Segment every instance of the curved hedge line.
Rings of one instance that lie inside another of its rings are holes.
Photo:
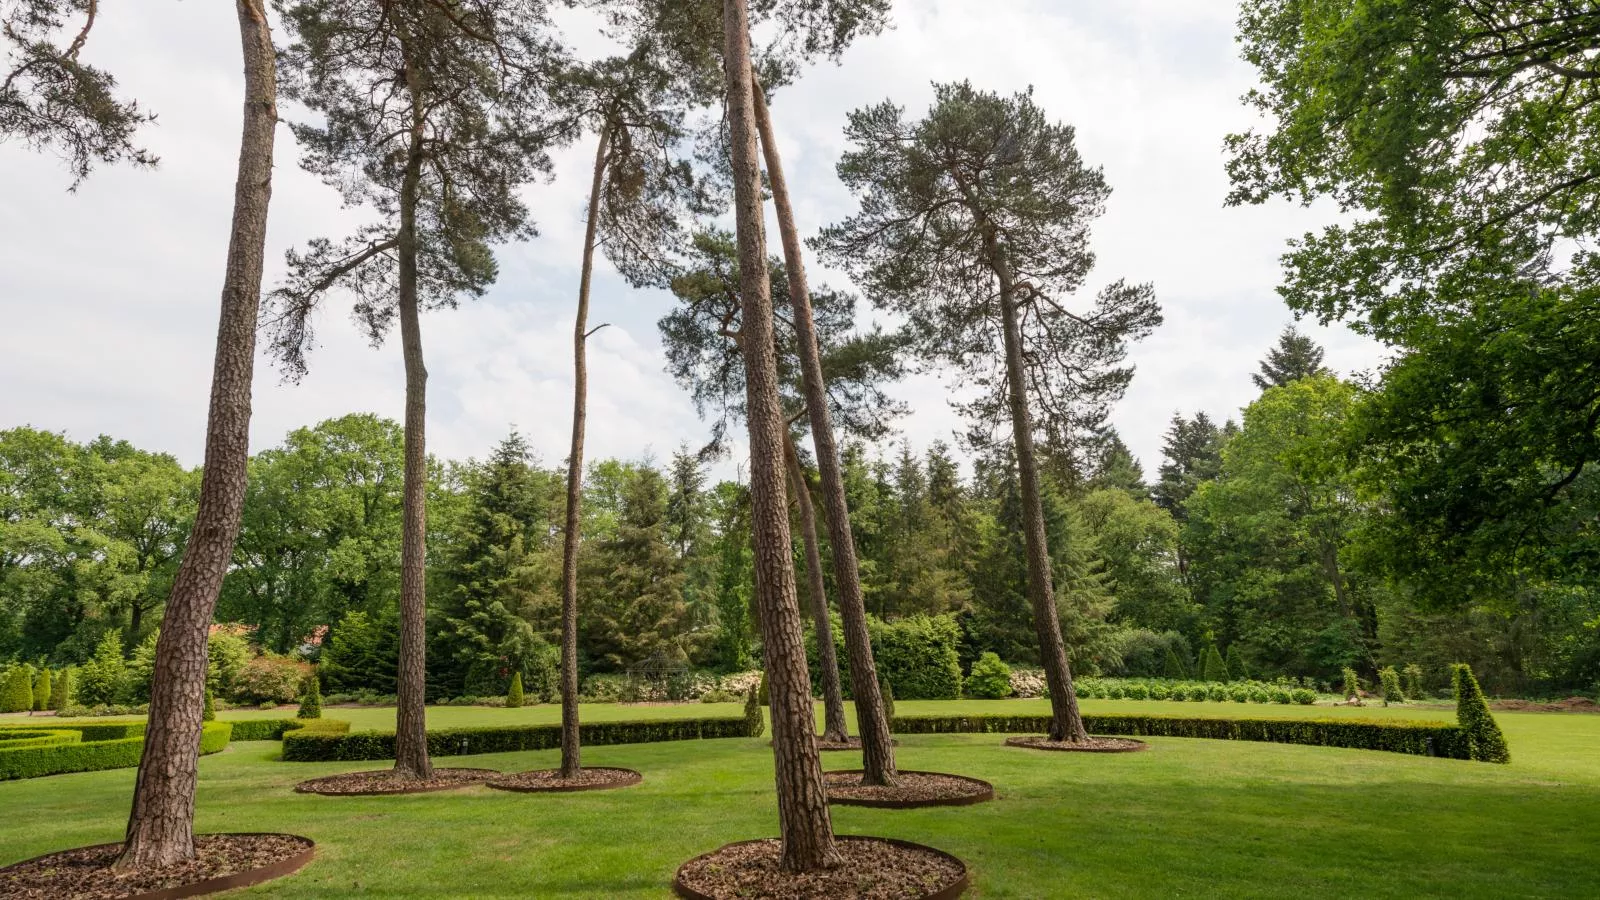
[[[750,726],[743,716],[695,719],[582,723],[581,740],[586,746],[740,737],[750,737]],[[446,756],[549,749],[560,747],[560,724],[530,725],[445,729],[427,732],[429,755]],[[341,761],[394,759],[395,734],[391,732],[365,731],[350,733],[335,733],[312,726],[284,732],[282,758],[286,761]]]
[[[287,719],[264,719],[228,720],[233,727],[232,741],[281,741],[287,732],[304,729],[316,732],[344,733],[350,730],[350,722],[337,720],[285,718]]]
[[[40,746],[50,746],[82,742],[82,735],[80,731],[69,729],[0,728],[0,751],[9,751]]]
[[[1105,714],[1083,716],[1086,727],[1091,733],[1104,735],[1181,737],[1268,742],[1372,750],[1463,759],[1476,758],[1462,729],[1455,724],[1436,722],[1332,719],[1201,718],[1155,715]],[[1039,715],[977,715],[969,716],[911,716],[894,718],[892,731],[901,734],[968,733],[1035,733],[1048,731],[1051,717]]]
[[[12,749],[0,748],[0,780],[37,777],[49,775],[137,766],[142,755],[144,723],[114,723],[120,727],[120,733],[113,737],[100,737],[109,731],[106,725],[82,726],[63,725],[60,730],[79,732],[80,741],[76,742]],[[232,727],[227,722],[210,722],[203,725],[200,746],[201,754],[218,753],[228,745]]]

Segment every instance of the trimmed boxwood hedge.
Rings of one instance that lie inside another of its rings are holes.
[[[48,746],[81,742],[82,738],[81,732],[69,729],[0,728],[0,752],[40,746]]]
[[[1462,759],[1474,759],[1463,729],[1453,724],[1432,722],[1332,719],[1224,719],[1150,715],[1107,714],[1082,717],[1089,732],[1104,735],[1182,737],[1270,742],[1374,750]],[[1021,715],[978,715],[970,716],[912,716],[895,718],[892,730],[900,734],[959,733],[1037,733],[1049,730],[1050,716]]]
[[[350,725],[348,721],[336,720],[286,718],[288,719],[250,719],[229,721],[233,728],[232,741],[281,741],[287,732],[302,729],[309,729],[320,732],[344,733],[349,731]]]
[[[750,737],[750,725],[744,717],[582,723],[581,739],[585,746],[741,737]],[[445,729],[427,732],[429,755],[444,756],[550,749],[560,747],[560,724]],[[312,726],[284,733],[282,758],[286,761],[341,761],[394,759],[395,735],[391,732],[365,731],[349,733],[330,733]]]
[[[63,726],[63,730],[79,732],[80,741],[46,746],[35,746],[17,749],[0,749],[0,780],[27,778],[66,773],[132,767],[138,765],[143,749],[143,723],[119,723],[124,731],[122,735],[107,738],[97,737],[105,732],[105,726]],[[203,725],[200,746],[201,754],[215,753],[227,747],[231,734],[229,722],[210,722]],[[124,736],[131,731],[134,736]]]

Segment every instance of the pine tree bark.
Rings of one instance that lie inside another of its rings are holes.
[[[1023,358],[1014,279],[1008,261],[991,226],[985,225],[984,246],[999,284],[1009,400],[1019,473],[1028,575],[1028,591],[1051,702],[1052,719],[1049,737],[1054,741],[1080,742],[1088,739],[1079,708],[1061,631],[1053,584],[1052,568],[1046,532],[1032,424],[1025,393]]]
[[[814,510],[804,474],[799,463],[798,453],[791,440],[786,443],[786,455],[792,488],[799,512],[807,570],[809,597],[818,646],[817,659],[822,682],[826,724],[820,740],[831,743],[848,742],[849,735],[836,652],[833,641]]]
[[[158,642],[147,729],[123,849],[113,867],[122,870],[165,867],[194,857],[193,812],[207,673],[209,627],[239,531],[246,485],[256,323],[261,288],[276,121],[275,59],[269,24],[260,0],[236,0],[245,80],[242,135],[209,406],[204,469],[195,523],[169,597]]]
[[[863,752],[863,784],[889,786],[896,784],[897,769],[892,738],[873,656],[840,459],[829,412],[801,244],[763,90],[751,71],[753,103],[784,251],[786,274],[802,366],[803,387],[822,486],[838,600],[849,660],[852,689]]]
[[[747,0],[724,0],[724,58],[742,303],[742,329],[746,335],[747,421],[750,439],[751,485],[755,583],[772,717],[776,788],[782,844],[780,866],[786,872],[808,872],[836,866],[839,862],[814,734],[814,723],[800,617],[796,594],[784,477],[783,446],[787,434],[779,400],[770,290],[762,212],[761,182],[753,104]]]
[[[404,469],[400,614],[395,773],[404,777],[427,780],[433,774],[426,739],[425,555],[427,466],[426,443],[426,387],[428,375],[424,362],[420,331],[417,274],[418,239],[416,221],[424,150],[425,120],[416,68],[407,59],[405,75],[412,111],[408,153],[399,196],[398,265],[398,300],[405,378]]]
[[[581,509],[586,415],[587,373],[586,350],[588,313],[600,198],[609,150],[611,123],[607,122],[599,134],[590,193],[577,308],[573,337],[574,359],[574,404],[566,489],[566,509],[563,548],[561,681],[562,726],[561,741],[561,773],[564,778],[576,778],[581,768],[580,726],[578,702],[577,640],[578,620],[577,593],[578,558],[581,534]]]

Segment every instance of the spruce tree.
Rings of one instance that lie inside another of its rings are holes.
[[[1297,379],[1328,372],[1322,365],[1324,350],[1308,337],[1289,325],[1281,334],[1277,344],[1260,364],[1260,372],[1251,376],[1256,387],[1262,391],[1285,385]]]
[[[612,533],[595,539],[586,551],[585,578],[591,600],[581,609],[580,626],[585,645],[595,658],[613,669],[623,669],[659,654],[676,660],[685,654],[679,638],[688,632],[688,609],[683,597],[684,571],[671,542],[666,520],[667,487],[661,472],[651,467],[641,466],[628,469],[622,482],[616,524]]]
[[[561,48],[553,38],[546,0],[467,0],[449,5],[416,0],[373,4],[357,0],[295,0],[283,4],[283,17],[295,41],[280,57],[286,94],[318,118],[291,126],[305,151],[301,165],[340,191],[347,205],[370,208],[378,220],[341,239],[318,238],[288,255],[288,278],[269,298],[273,351],[292,378],[305,373],[314,312],[328,294],[339,290],[355,297],[355,313],[376,344],[399,322],[405,378],[405,466],[400,582],[400,645],[395,773],[424,780],[431,775],[425,723],[426,507],[426,380],[420,321],[422,310],[454,307],[462,297],[480,296],[499,274],[491,245],[530,237],[535,233],[520,189],[550,170],[549,147],[572,132],[551,110],[566,71]]]
[[[1087,246],[1090,222],[1102,212],[1109,190],[1100,171],[1083,165],[1071,127],[1048,122],[1029,92],[1003,98],[965,83],[936,85],[934,106],[922,121],[906,122],[901,109],[889,102],[851,113],[845,135],[855,145],[838,164],[840,178],[861,197],[860,213],[823,231],[818,243],[829,260],[849,270],[877,302],[907,318],[919,356],[953,363],[980,395],[965,408],[981,437],[1008,423],[1021,481],[1029,596],[1041,657],[1051,690],[1053,741],[1087,741],[1060,628],[1035,443],[1041,436],[1049,447],[1076,447],[1103,425],[1110,404],[1122,395],[1133,373],[1125,363],[1127,344],[1154,329],[1161,319],[1150,286],[1117,282],[1102,290],[1092,309],[1068,311],[1094,262]]]

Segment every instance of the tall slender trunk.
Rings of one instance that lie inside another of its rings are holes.
[[[849,659],[852,690],[863,749],[863,784],[892,786],[898,777],[893,744],[870,642],[865,605],[845,491],[841,463],[831,423],[801,245],[764,95],[752,70],[753,103],[776,210],[801,361],[803,388],[820,472],[838,599]]]
[[[114,867],[125,870],[168,866],[194,857],[193,813],[207,671],[209,627],[239,531],[246,485],[256,323],[263,267],[276,119],[276,81],[270,28],[260,0],[237,0],[245,82],[242,131],[232,225],[223,286],[208,418],[204,467],[195,523],[167,603],[158,644],[144,752],[140,762],[124,847]]]
[[[561,681],[562,727],[561,742],[561,772],[563,778],[576,778],[581,768],[580,726],[578,702],[577,639],[578,619],[577,596],[577,572],[581,533],[581,509],[586,413],[587,377],[586,350],[588,312],[600,198],[607,161],[612,123],[608,121],[599,134],[593,171],[573,340],[574,360],[574,398],[571,440],[568,461],[565,526],[563,546]]]
[[[985,245],[999,284],[1010,407],[1020,480],[1028,576],[1028,591],[1052,707],[1051,740],[1076,742],[1087,740],[1060,628],[1042,502],[1031,420],[1025,393],[1022,349],[1013,276],[1004,252],[991,229],[985,236]]]
[[[399,197],[398,264],[398,300],[405,378],[404,469],[400,613],[395,772],[402,776],[424,780],[433,774],[426,737],[425,554],[427,465],[426,446],[426,372],[421,341],[417,287],[417,255],[416,210],[420,188],[425,120],[415,67],[408,60],[405,74],[412,107],[409,149]]]
[[[747,0],[724,0],[724,57],[742,302],[742,330],[746,336],[747,413],[750,447],[754,576],[771,710],[776,787],[782,844],[780,867],[787,872],[808,872],[833,867],[839,862],[814,734],[814,723],[799,608],[796,596],[784,476],[783,445],[787,434],[780,406],[773,334],[773,314],[763,228],[761,183],[753,105]]]
[[[834,645],[823,574],[814,510],[804,474],[799,463],[798,453],[791,440],[786,445],[786,454],[793,491],[799,511],[806,562],[811,609],[818,646],[817,659],[822,681],[825,713],[825,725],[822,737],[823,742],[840,743],[848,741],[849,736],[836,652]]]

